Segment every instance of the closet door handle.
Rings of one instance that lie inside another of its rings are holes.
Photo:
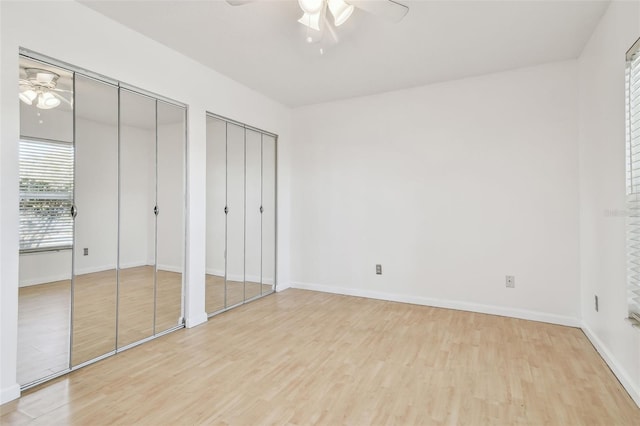
[[[261,214],[262,214],[264,210],[263,211],[263,206],[260,206],[259,210]]]
[[[75,219],[75,218],[77,215],[78,211],[75,205],[72,205],[70,211],[71,216]]]
[[[228,206],[225,206],[224,211],[225,214],[228,214],[229,211]]]
[[[153,214],[157,216],[159,214],[159,210],[157,206],[154,206],[153,212],[155,213]]]

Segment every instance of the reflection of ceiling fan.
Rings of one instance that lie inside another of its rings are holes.
[[[28,105],[32,105],[36,102],[35,106],[40,109],[51,109],[60,105],[62,101],[72,106],[72,102],[58,93],[61,92],[72,93],[69,91],[56,88],[60,76],[50,71],[36,68],[25,68],[26,79],[20,79],[19,83],[20,89],[19,97],[21,101]]]
[[[355,7],[386,19],[393,22],[398,22],[403,19],[410,8],[394,0],[298,0],[298,3],[304,15],[297,21],[313,30],[322,33],[324,28],[328,27],[331,33],[330,23],[327,17],[327,8],[333,17],[334,26],[337,27],[345,23],[349,18],[353,12]],[[238,6],[253,2],[257,0],[226,0],[229,5]],[[306,41],[311,42],[318,39],[318,36],[314,37],[308,36]]]

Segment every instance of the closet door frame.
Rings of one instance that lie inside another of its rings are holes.
[[[205,117],[216,119],[222,121],[225,125],[225,180],[224,184],[225,188],[225,206],[228,202],[227,188],[228,186],[228,127],[230,124],[242,128],[244,132],[245,146],[245,160],[246,158],[246,131],[252,131],[260,134],[261,169],[260,173],[261,179],[261,201],[265,201],[262,199],[263,179],[263,158],[264,136],[268,136],[274,138],[274,186],[273,190],[274,194],[274,239],[273,243],[274,257],[274,272],[272,289],[266,292],[262,292],[262,287],[259,295],[227,307],[226,283],[227,279],[227,256],[226,256],[228,232],[227,231],[227,215],[225,214],[225,301],[224,307],[213,312],[206,312],[209,318],[276,292],[278,281],[278,182],[278,135],[274,133],[249,125],[227,117],[207,111]],[[261,216],[261,241],[264,224],[262,214]],[[244,213],[246,223],[246,210]],[[246,272],[245,279],[244,285],[246,285]],[[263,267],[261,264],[261,275]],[[244,172],[246,178],[246,168]]]

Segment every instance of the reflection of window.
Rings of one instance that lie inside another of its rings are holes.
[[[628,215],[627,230],[628,264],[628,293],[629,315],[636,320],[640,321],[640,40],[638,40],[627,54],[626,81],[626,140],[627,204]]]
[[[73,226],[73,219],[70,213],[73,202],[73,172],[74,154],[72,144],[63,142],[24,140],[20,142],[20,156],[19,160],[20,174],[20,248],[21,252],[68,248],[72,246]]]

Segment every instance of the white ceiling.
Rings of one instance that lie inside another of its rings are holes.
[[[422,85],[578,57],[610,1],[568,0],[449,1],[397,0],[411,8],[404,20],[395,25],[358,9],[348,22],[336,30],[340,43],[324,46],[325,54],[320,56],[318,44],[305,43],[305,27],[296,22],[301,13],[296,0],[258,0],[253,3],[234,7],[221,0],[177,1],[173,0],[115,1],[92,1],[80,0],[83,4],[284,104],[292,107]]]

